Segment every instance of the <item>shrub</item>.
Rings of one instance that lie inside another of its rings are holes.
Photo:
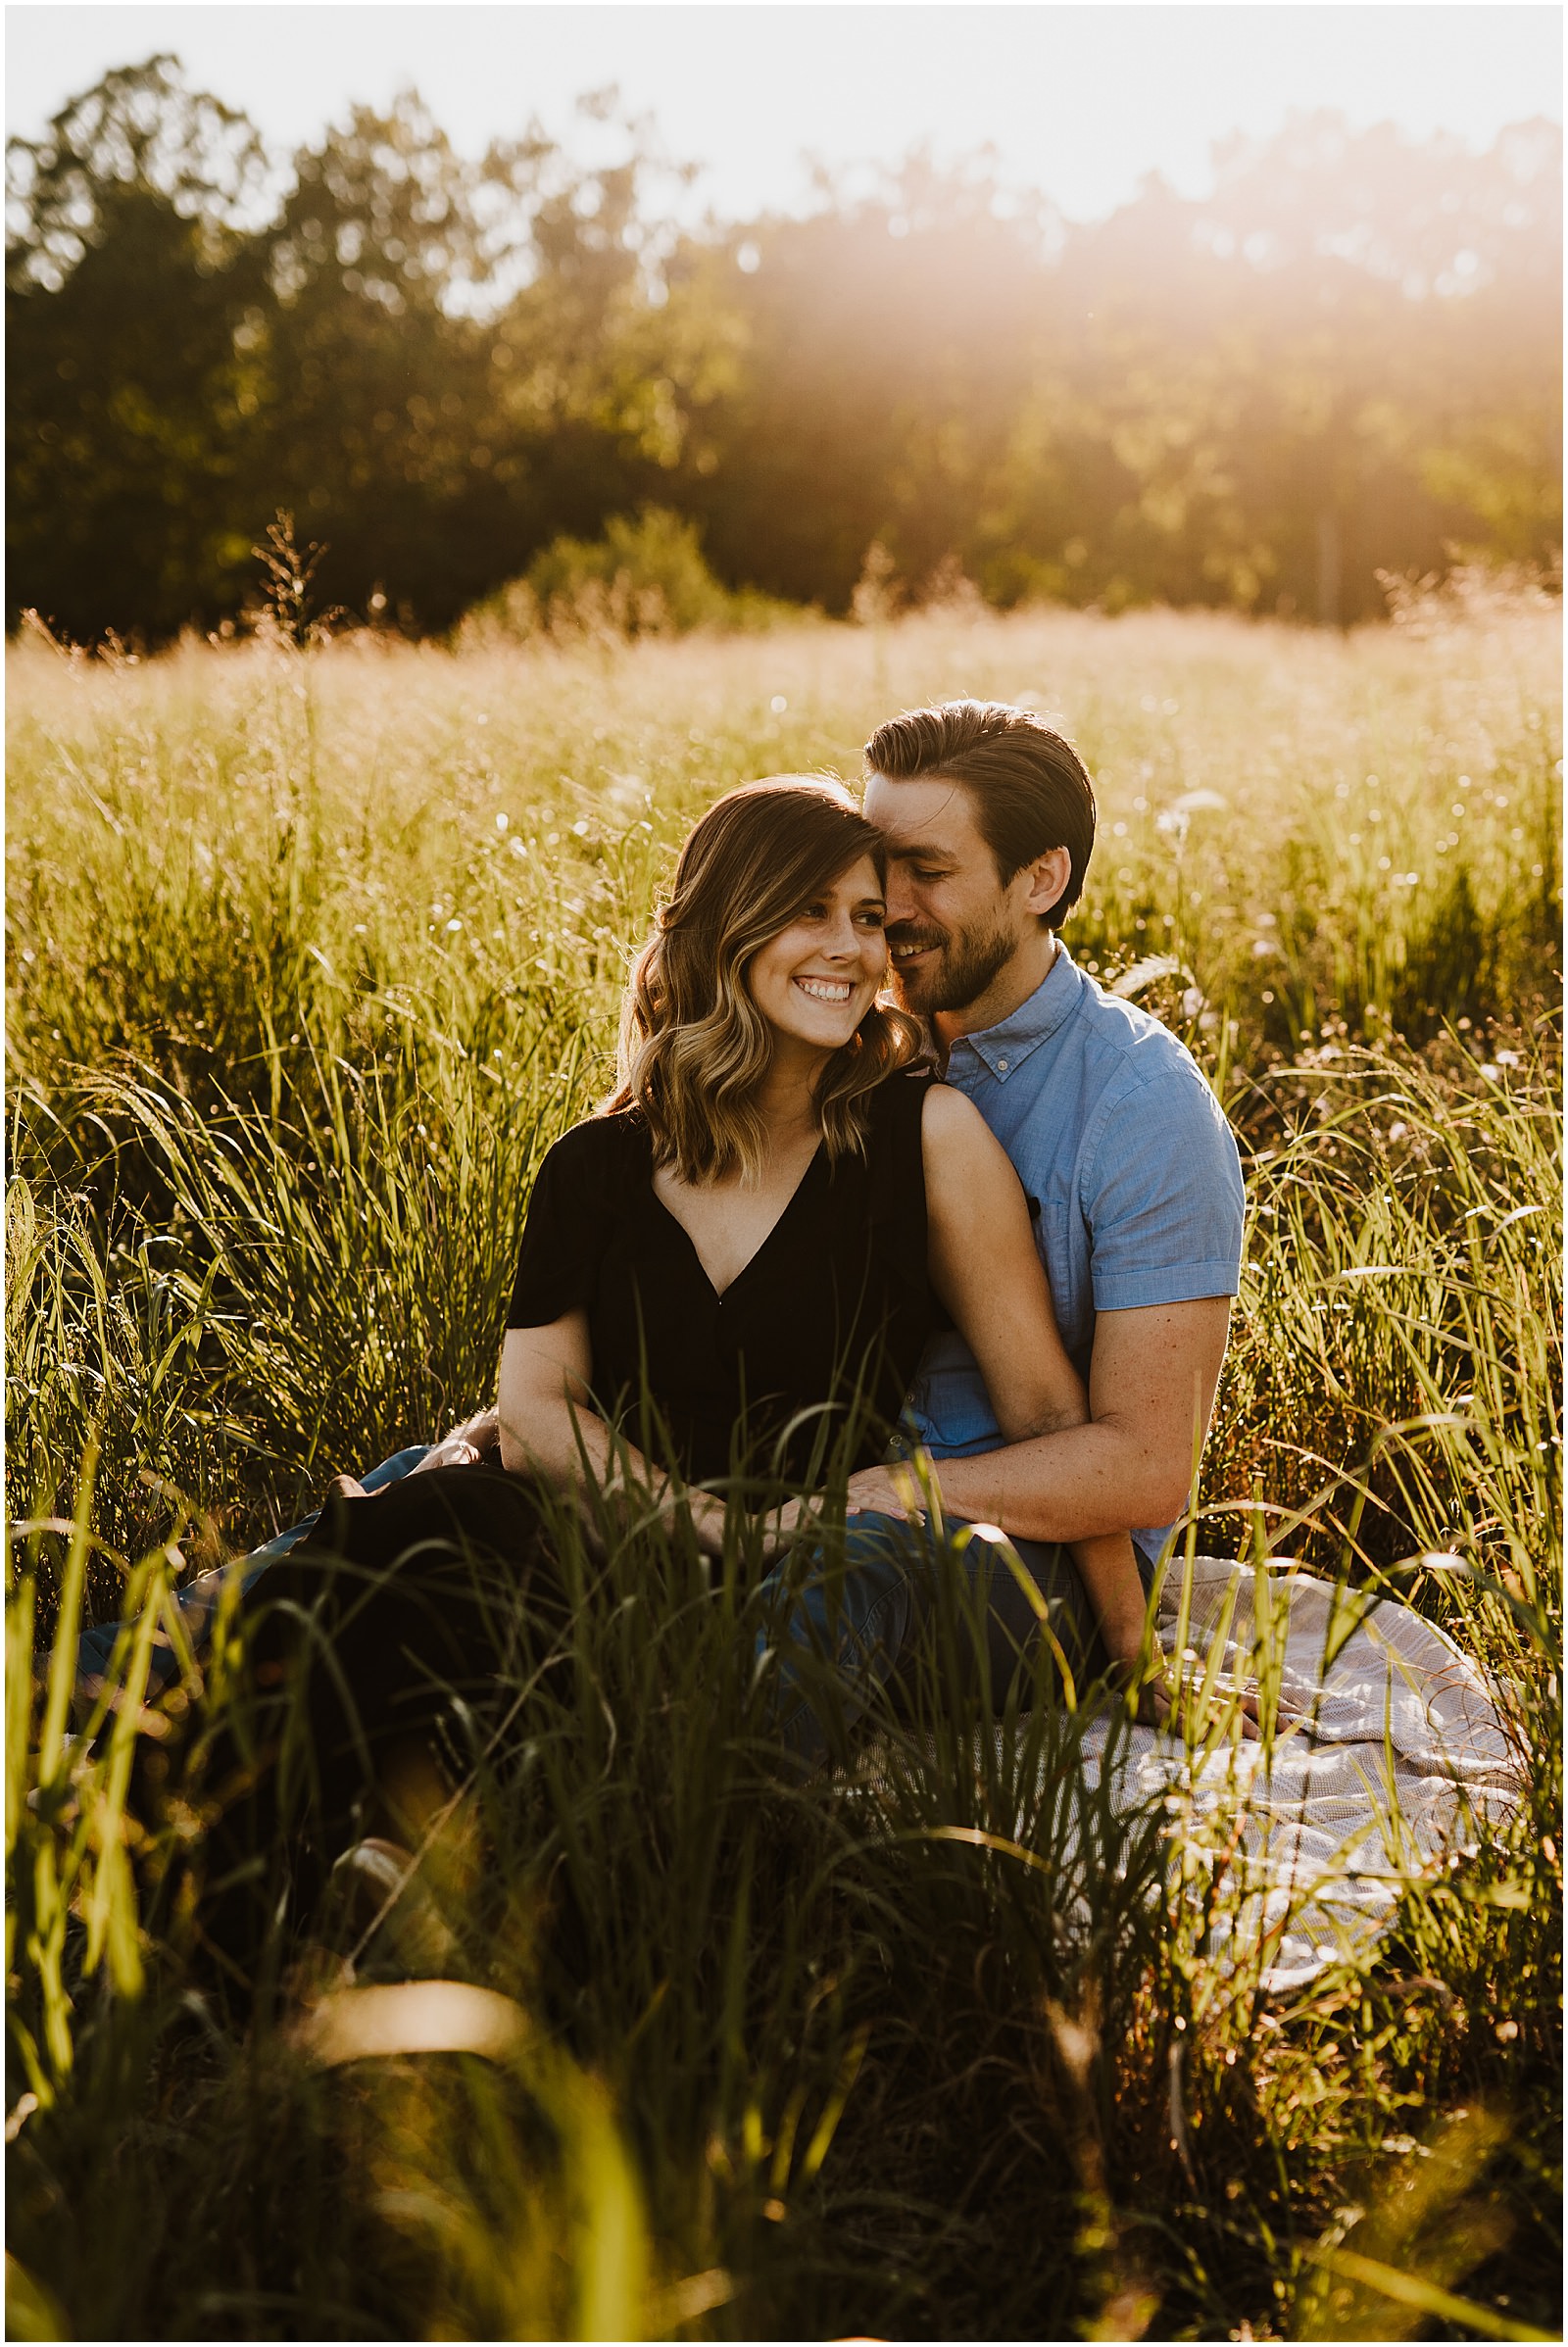
[[[471,611],[459,631],[461,643],[528,638],[538,633],[621,637],[682,634],[701,627],[721,628],[766,624],[787,609],[748,589],[732,594],[711,573],[703,555],[698,525],[669,510],[645,503],[634,516],[612,515],[601,538],[592,542],[561,534],[536,556],[524,575],[498,590]]]

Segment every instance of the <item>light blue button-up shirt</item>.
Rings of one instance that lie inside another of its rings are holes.
[[[953,1045],[945,1079],[972,1100],[1008,1153],[1031,1199],[1036,1235],[1066,1349],[1087,1381],[1097,1313],[1238,1293],[1245,1199],[1237,1145],[1217,1101],[1190,1052],[1160,1022],[1088,979],[1059,943],[1055,962],[1037,992],[1008,1018]],[[937,1457],[984,1452],[1004,1442],[980,1373],[963,1340],[948,1331],[929,1345],[907,1405],[918,1438]],[[1133,1531],[1146,1555],[1156,1557],[1170,1527]]]

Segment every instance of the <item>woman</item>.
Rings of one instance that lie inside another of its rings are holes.
[[[549,1630],[569,1613],[541,1525],[564,1501],[611,1535],[629,1518],[686,1519],[703,1549],[720,1554],[731,1510],[766,1510],[772,1546],[786,1546],[823,1482],[883,1458],[928,1334],[946,1312],[971,1345],[1009,1442],[1083,1419],[1086,1397],[1057,1334],[1022,1191],[1005,1154],[970,1102],[931,1079],[914,1021],[877,1002],[887,969],[881,838],[837,783],[784,777],[734,790],[697,823],[626,993],[615,1097],[548,1152],[530,1200],[498,1383],[502,1469],[436,1464],[374,1493],[341,1485],[308,1541],[267,1569],[267,1607],[249,1641],[259,1683],[287,1684],[307,1643],[326,1665],[309,1673],[309,1717],[331,1844],[364,1824],[363,1794],[396,1739],[428,1735],[444,1696],[481,1687],[523,1615]],[[775,1731],[806,1765],[820,1760],[932,1592],[939,1552],[918,1521],[856,1517],[847,1535],[849,1572],[835,1577],[807,1535],[804,1572],[778,1576],[762,1638],[779,1645]],[[1094,1612],[1094,1659],[1133,1668],[1145,1638],[1146,1598],[1131,1541],[1114,1535],[1073,1550]],[[808,1695],[808,1648],[847,1666],[838,1710]],[[1032,1632],[1036,1614],[1004,1564],[996,1586],[1015,1599],[1014,1629]],[[964,1552],[968,1576],[983,1575],[1001,1551],[975,1538]]]

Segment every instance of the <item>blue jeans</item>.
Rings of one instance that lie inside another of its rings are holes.
[[[863,1512],[848,1519],[840,1558],[821,1550],[777,1566],[762,1587],[768,1616],[756,1641],[759,1666],[775,1656],[774,1733],[805,1773],[845,1752],[849,1731],[866,1708],[873,1691],[906,1674],[921,1632],[950,1612],[957,1632],[947,1661],[964,1687],[987,1687],[997,1709],[1018,1666],[1041,1637],[1039,1614],[1000,1543],[954,1526],[940,1539],[927,1524]],[[1107,1667],[1096,1621],[1077,1571],[1065,1547],[1020,1540],[1009,1543],[1046,1606],[1048,1622],[1079,1685]],[[1140,1573],[1150,1587],[1150,1568],[1140,1555]]]

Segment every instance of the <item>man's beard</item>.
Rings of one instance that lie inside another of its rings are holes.
[[[906,923],[889,937],[893,946],[906,942],[938,949],[931,959],[903,971],[895,955],[891,966],[895,991],[905,1007],[919,1017],[966,1009],[985,993],[1017,950],[1019,940],[1002,924],[953,933],[920,930]]]

